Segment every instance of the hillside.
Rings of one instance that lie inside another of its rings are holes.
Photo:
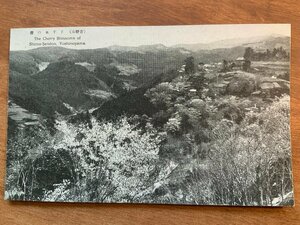
[[[77,65],[72,62],[66,61],[62,61],[60,62],[52,63],[43,71],[31,77],[39,83],[39,85],[49,92],[54,99],[59,99],[63,102],[68,104],[73,107],[78,108],[78,107],[83,108],[90,107],[101,102],[107,99],[98,98],[94,94],[92,97],[89,93],[93,90],[99,90],[110,93],[110,89],[106,83],[97,78],[83,66]]]
[[[50,91],[45,91],[44,87],[37,81],[31,77],[19,73],[15,71],[10,71],[9,84],[9,99],[14,101],[17,104],[25,109],[38,114],[42,114],[46,116],[52,116],[55,111],[65,114],[70,113],[62,104],[59,98],[53,98],[53,93],[49,92]]]
[[[124,111],[133,111],[124,108],[126,104],[132,108],[136,98],[146,92],[146,87],[151,88],[154,80],[170,71],[179,69],[188,56],[194,56],[196,64],[200,62],[207,63],[218,63],[227,60],[234,60],[238,57],[243,56],[246,48],[250,47],[257,51],[279,47],[288,48],[290,41],[288,37],[273,36],[240,39],[233,39],[205,44],[167,46],[160,44],[136,46],[111,46],[107,48],[76,50],[57,47],[38,48],[26,51],[11,51],[10,56],[10,82],[11,86],[10,93],[10,98],[26,110],[45,115],[51,115],[55,112],[68,114],[72,111],[103,107],[103,114],[109,115],[109,107],[120,108],[113,114],[119,114]],[[142,113],[143,109],[135,109]],[[148,105],[145,99],[143,104]]]
[[[195,57],[197,60],[197,61],[205,63],[218,62],[222,62],[224,59],[229,60],[234,60],[239,57],[243,56],[245,51],[245,47],[241,46],[237,46],[239,47],[228,48],[224,48],[209,50],[200,50],[194,53]]]
[[[280,205],[292,195],[292,177],[290,172],[289,99],[290,83],[289,54],[283,49],[288,40],[279,37],[269,39],[245,41],[230,40],[194,51],[180,47],[168,47],[159,44],[155,45],[131,47],[116,46],[99,49],[73,50],[62,48],[49,48],[15,52],[11,54],[9,101],[8,166],[6,198],[16,200],[75,201],[102,202],[110,201],[121,202],[132,202],[186,204],[212,204],[253,206]]]
[[[172,70],[164,74],[161,74],[152,78],[148,83],[136,89],[126,92],[122,94],[118,97],[114,99],[111,99],[105,103],[91,113],[97,118],[102,119],[115,119],[121,115],[125,114],[129,116],[138,115],[145,115],[150,116],[157,112],[158,108],[150,102],[148,98],[144,95],[147,91],[162,82],[171,82],[174,78],[179,76],[179,72]]]

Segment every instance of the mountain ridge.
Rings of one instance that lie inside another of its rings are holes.
[[[188,50],[194,51],[205,50],[211,50],[225,48],[230,48],[240,46],[244,46],[248,44],[255,43],[259,43],[265,41],[270,41],[276,39],[283,39],[287,38],[289,39],[291,38],[287,36],[277,35],[270,35],[266,36],[260,36],[245,38],[223,39],[225,40],[216,41],[208,43],[204,43],[184,44],[179,44],[171,46],[173,47],[179,47],[184,48]]]

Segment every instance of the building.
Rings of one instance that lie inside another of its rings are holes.
[[[235,65],[236,67],[240,67],[242,69],[243,66],[246,61],[244,57],[238,57],[235,61]]]
[[[231,68],[234,69],[248,71],[250,70],[251,61],[246,59],[243,57],[239,57],[231,64]]]

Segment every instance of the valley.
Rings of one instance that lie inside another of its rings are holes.
[[[159,44],[132,47],[115,45],[106,48],[77,50],[59,47],[36,48],[28,51],[16,51],[10,53],[9,132],[9,157],[23,160],[24,165],[32,161],[32,175],[18,178],[12,166],[8,176],[9,187],[18,179],[32,187],[30,191],[21,185],[7,194],[10,198],[54,201],[121,202],[168,203],[175,204],[270,205],[291,204],[292,182],[290,164],[289,114],[290,70],[289,66],[290,38],[282,36],[268,36],[249,39],[235,39],[202,44],[181,44],[170,46]],[[11,150],[17,146],[25,146],[20,157]],[[35,149],[36,155],[25,155],[28,148]],[[50,178],[46,182],[43,177],[47,172]],[[32,136],[37,136],[36,140],[32,142]],[[257,189],[257,183],[264,188]]]

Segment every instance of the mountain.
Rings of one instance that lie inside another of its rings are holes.
[[[50,116],[57,112],[61,114],[68,114],[75,110],[84,110],[99,106],[111,99],[137,88],[142,87],[155,77],[164,72],[182,65],[186,55],[179,54],[177,49],[168,49],[168,51],[159,51],[159,49],[165,49],[166,47],[158,45],[156,46],[142,46],[146,53],[132,52],[120,52],[107,49],[93,49],[79,50],[67,49],[59,47],[49,48],[39,48],[26,51],[12,51],[10,55],[10,99],[21,107],[31,112],[47,116]],[[95,70],[89,70],[83,65],[95,65]],[[152,49],[156,49],[153,53]]]
[[[184,48],[188,50],[196,52],[202,50],[210,50],[224,48],[231,48],[240,46],[247,47],[258,47],[266,49],[272,49],[275,47],[279,47],[278,44],[282,44],[282,46],[288,50],[289,46],[290,38],[285,36],[272,35],[270,36],[261,36],[245,38],[226,39],[226,40],[217,41],[204,44],[205,43],[185,44],[180,44],[172,46],[174,48]]]
[[[90,107],[95,104],[98,104],[107,98],[103,95],[103,100],[101,95],[95,95],[95,90],[102,91],[110,96],[111,91],[107,84],[101,80],[94,76],[94,74],[89,71],[84,67],[69,61],[60,61],[58,62],[52,63],[43,71],[32,76],[32,78],[42,86],[54,98],[60,99],[63,102],[68,104],[73,107],[78,108],[83,108]]]
[[[157,45],[148,45],[133,47],[114,46],[107,48],[91,49],[77,50],[60,47],[52,47],[38,48],[26,51],[11,51],[10,56],[10,69],[24,74],[32,75],[40,71],[39,68],[43,68],[40,63],[46,64],[61,61],[70,61],[76,63],[87,63],[99,66],[114,64],[122,69],[126,68],[127,71],[133,68],[137,71],[137,73],[147,79],[153,76],[177,67],[181,65],[183,61],[190,52],[186,50],[177,48],[169,48],[163,45],[159,44]],[[123,71],[123,74],[128,74],[128,72]]]
[[[125,110],[129,112],[134,110],[144,113],[143,109],[134,109],[136,100],[139,95],[142,102],[145,89],[158,77],[162,77],[170,71],[176,71],[184,64],[184,60],[190,56],[194,56],[196,64],[200,62],[207,63],[220,62],[224,59],[232,60],[244,55],[245,48],[249,47],[259,51],[281,47],[289,50],[290,38],[281,36],[265,36],[219,41],[206,44],[187,44],[168,47],[161,44],[134,46],[111,46],[107,48],[77,50],[60,47],[50,47],[40,48],[24,51],[10,51],[10,89],[9,98],[19,106],[31,112],[43,115],[51,115],[55,112],[62,114],[68,114],[74,111],[85,110],[102,106],[102,112],[107,115],[112,106],[120,112]],[[149,103],[144,102],[143,104],[152,107]],[[98,110],[96,114],[102,114]]]
[[[46,69],[33,75],[29,76],[12,70],[10,71],[9,94],[9,99],[11,100],[23,108],[31,112],[43,115],[47,117],[51,116],[56,112],[63,114],[69,114],[73,111],[88,109],[99,105],[111,98],[115,97],[110,88],[107,84],[98,78],[84,67],[69,61],[58,61],[60,62],[50,63]]]
[[[103,119],[114,119],[121,115],[125,114],[129,116],[140,115],[145,115],[150,116],[157,112],[158,108],[153,105],[150,101],[145,95],[147,90],[154,87],[158,84],[162,82],[169,82],[180,75],[178,71],[171,70],[166,73],[158,75],[153,77],[151,81],[144,85],[138,88],[120,95],[118,98],[111,99],[107,101],[97,109],[91,113],[97,118]]]
[[[228,48],[217,49],[209,50],[200,50],[194,53],[194,58],[195,56],[196,61],[206,63],[213,63],[222,62],[224,59],[229,60],[234,60],[239,57],[244,55],[245,49],[245,47],[239,46],[238,47]]]
[[[68,49],[60,47],[41,47],[39,48],[33,49],[28,51],[28,54],[34,58],[35,58],[36,61],[40,62],[54,62],[62,58],[66,57],[70,59],[76,59],[80,58],[80,55],[78,51],[72,49]]]
[[[130,46],[125,46],[115,45],[108,47],[109,50],[114,51],[119,51],[134,52],[143,53],[150,52],[167,51],[169,48],[162,44],[156,44],[152,45],[141,45],[136,47]]]
[[[9,99],[21,107],[33,113],[40,114],[47,116],[52,116],[55,111],[59,112],[63,114],[67,114],[70,112],[63,105],[61,101],[57,98],[53,98],[52,93],[48,91],[45,91],[44,87],[37,81],[31,77],[14,71],[10,71],[9,82]]]
[[[10,70],[16,71],[20,73],[27,74],[31,75],[39,72],[39,67],[40,63],[51,63],[61,61],[69,61],[79,63],[83,63],[105,64],[111,63],[114,56],[109,50],[104,48],[98,49],[89,49],[81,50],[69,49],[61,47],[43,47],[24,51],[10,51]]]
[[[26,51],[12,51],[10,54],[10,63],[11,69],[24,74],[33,74],[39,71],[39,63],[44,62],[56,62],[62,60],[66,60],[78,63],[82,63],[85,62],[97,65],[107,65],[114,62],[132,64],[136,66],[141,70],[139,74],[148,75],[152,70],[156,74],[163,72],[169,69],[171,63],[175,64],[176,66],[184,60],[184,58],[195,53],[204,55],[215,54],[219,52],[225,51],[224,49],[232,49],[231,52],[236,51],[240,46],[241,48],[251,47],[259,51],[281,47],[289,51],[290,43],[290,37],[272,35],[270,36],[263,36],[222,40],[204,44],[205,43],[187,44],[180,44],[169,47],[161,44],[143,45],[135,47],[129,46],[120,46],[116,45],[105,48],[77,50],[60,47],[52,47],[38,48]],[[224,50],[215,50],[217,49],[222,49]]]
[[[242,46],[246,47],[250,47],[257,51],[266,51],[267,49],[272,50],[275,48],[279,48],[281,47],[287,51],[288,52],[290,52],[290,37],[269,37],[268,39],[261,41],[257,42],[247,43]]]
[[[39,71],[38,64],[35,58],[32,56],[26,51],[16,51],[18,52],[11,51],[10,54],[9,58],[10,68],[11,71],[15,71],[24,74],[33,74],[38,72]]]

